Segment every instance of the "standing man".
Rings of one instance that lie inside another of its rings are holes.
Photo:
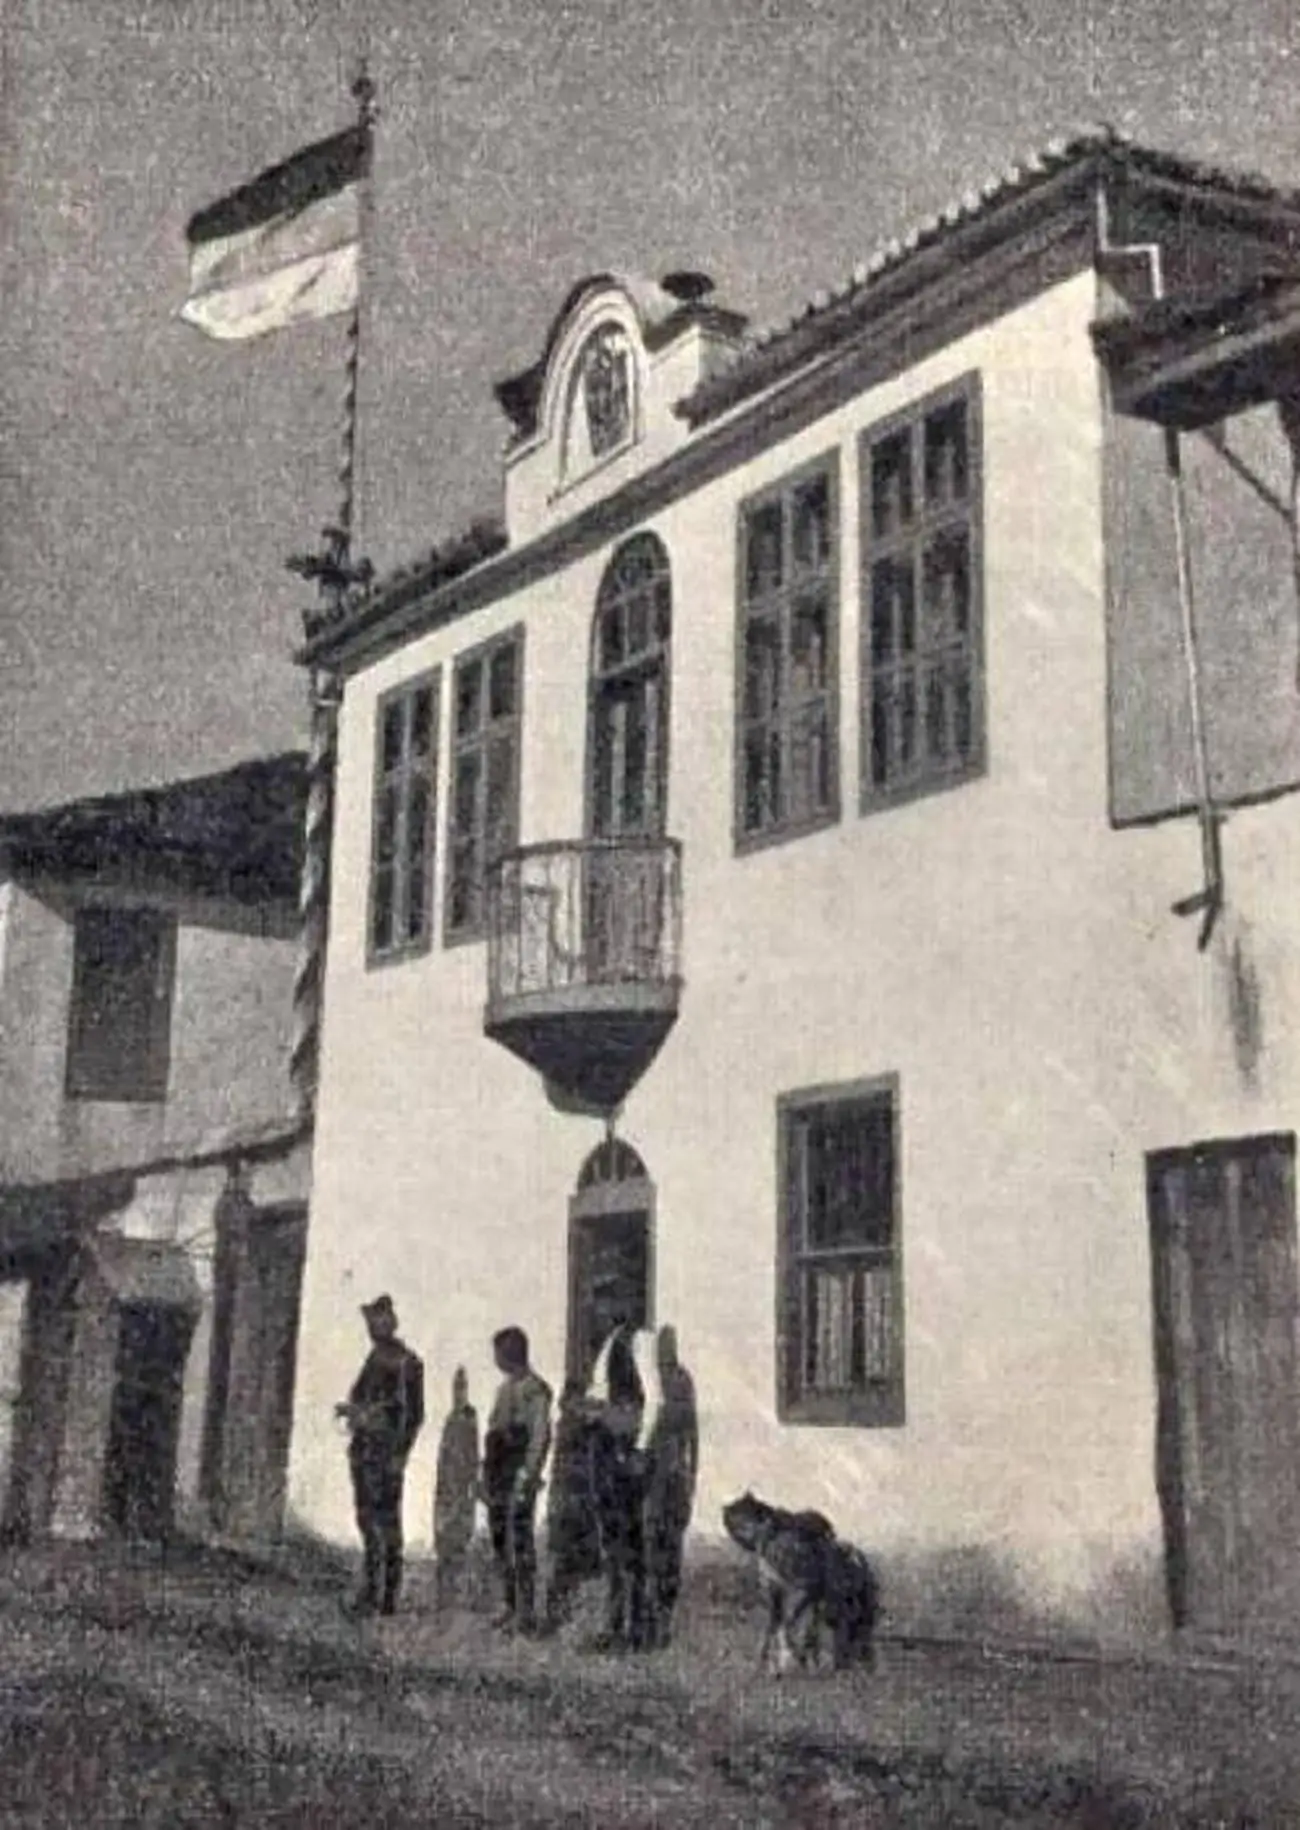
[[[384,1295],[361,1307],[372,1345],[348,1399],[335,1408],[350,1428],[349,1463],[357,1522],[364,1548],[364,1585],[353,1609],[359,1613],[394,1614],[401,1581],[403,1557],[402,1516],[404,1474],[409,1453],[424,1420],[423,1363],[397,1336],[398,1321],[390,1296]]]
[[[534,1512],[550,1440],[551,1389],[530,1366],[528,1337],[520,1327],[505,1327],[493,1337],[494,1360],[503,1377],[491,1413],[485,1439],[481,1489],[488,1513],[492,1546],[502,1580],[504,1607],[494,1625],[529,1635],[536,1631],[536,1564]]]

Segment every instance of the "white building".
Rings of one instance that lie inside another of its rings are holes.
[[[281,1526],[308,1188],[308,1134],[296,1114],[287,1070],[305,775],[303,757],[292,754],[249,762],[219,775],[0,818],[0,1524],[11,1537],[166,1536],[175,1530],[269,1539]]]
[[[1293,1577],[1296,1467],[1294,1126],[1300,1114],[1298,856],[1300,757],[1290,451],[1276,407],[1300,317],[1280,273],[1300,247],[1300,199],[1098,134],[1055,149],[973,194],[767,337],[751,337],[697,274],[651,284],[600,274],[573,288],[534,367],[496,390],[513,428],[505,463],[505,533],[391,577],[314,633],[309,654],[342,675],[329,966],[291,1483],[296,1512],[330,1536],[350,1533],[347,1474],[330,1415],[362,1351],[357,1303],[387,1288],[429,1370],[431,1417],[457,1363],[486,1397],[493,1329],[522,1322],[548,1377],[580,1372],[615,1315],[675,1323],[702,1400],[701,1534],[739,1489],[821,1510],[896,1568],[1001,1569],[1030,1602],[1094,1620],[1165,1568],[1177,1617],[1230,1628],[1275,1612]],[[425,1441],[408,1484],[408,1532],[427,1538],[433,1445]],[[1178,589],[1174,500],[1184,507],[1193,596]],[[1163,424],[1174,420],[1184,485],[1174,496]]]

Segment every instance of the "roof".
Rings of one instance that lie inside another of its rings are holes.
[[[860,263],[839,287],[817,293],[787,320],[746,336],[732,361],[701,384],[676,409],[695,430],[790,378],[859,330],[875,314],[907,300],[923,286],[938,254],[960,262],[965,246],[985,247],[999,235],[1004,213],[1058,181],[1130,174],[1154,183],[1192,189],[1219,207],[1228,204],[1286,220],[1300,249],[1300,191],[1280,187],[1264,177],[1137,145],[1106,124],[1058,140],[993,176]],[[386,614],[388,600],[404,605],[447,586],[499,555],[506,542],[499,532],[494,546],[475,540],[471,533],[434,550],[428,560],[403,567],[349,596],[332,617],[309,617],[307,653],[329,635],[345,639],[350,624],[371,628]],[[595,284],[627,283],[609,274],[588,276],[571,291],[552,326],[542,362],[497,387],[498,396],[522,437],[535,416],[545,365],[565,319]]]
[[[1129,316],[1097,323],[1092,332],[1095,347],[1106,363],[1116,407],[1185,431],[1214,425],[1236,413],[1281,397],[1300,398],[1300,273],[1261,273],[1247,285],[1206,297],[1163,299]]]
[[[298,751],[249,761],[217,774],[73,802],[31,813],[0,816],[0,850],[11,868],[23,874],[110,875],[130,864],[154,866],[176,885],[246,903],[293,902],[297,894],[306,796],[306,757]]]
[[[1141,146],[1104,124],[1048,144],[1043,150],[983,182],[900,238],[889,241],[858,266],[840,287],[818,293],[787,320],[753,335],[735,361],[696,390],[678,409],[694,426],[766,388],[808,360],[837,335],[856,303],[925,251],[1036,189],[1060,172],[1088,162],[1222,194],[1240,200],[1300,214],[1300,191],[1281,188],[1260,175],[1228,171],[1210,163]]]

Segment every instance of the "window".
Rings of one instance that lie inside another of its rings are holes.
[[[617,326],[607,325],[595,332],[585,348],[582,365],[582,382],[590,453],[593,459],[605,457],[627,442],[631,431],[631,395],[630,354],[625,336]]]
[[[897,1082],[892,1079],[787,1096],[778,1102],[780,1173],[778,1376],[778,1412],[785,1423],[897,1426],[904,1422],[904,1381]]]
[[[933,397],[908,415],[867,433],[862,448],[863,607],[862,612],[861,796],[863,809],[966,780],[983,768],[984,730],[981,606],[980,444],[977,382],[972,378],[955,391]]]
[[[672,605],[671,575],[667,552],[655,534],[637,534],[613,555],[599,588],[589,680],[588,753],[588,827],[593,836],[607,838],[661,836],[665,826],[668,750],[668,700]]]
[[[70,1099],[139,1103],[162,1102],[166,1097],[169,1068],[171,1010],[176,952],[176,924],[173,916],[151,909],[92,906],[80,909],[75,917],[73,978],[66,1057],[66,1093]]]
[[[742,505],[739,532],[738,730],[736,836],[740,847],[826,824],[838,817],[837,651],[837,497],[835,471],[826,461],[787,480],[779,489]]]
[[[372,963],[407,957],[427,949],[431,935],[431,922],[440,676],[438,672],[390,692],[381,699],[378,712],[375,788],[372,822],[372,863],[369,952]]]
[[[485,932],[485,895],[488,866],[518,843],[520,712],[522,687],[523,633],[518,628],[457,660],[453,688],[453,736],[448,826],[448,869],[445,926],[447,940],[477,939]]]

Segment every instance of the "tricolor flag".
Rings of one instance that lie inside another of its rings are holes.
[[[190,294],[180,316],[212,337],[224,340],[248,340],[304,320],[321,319],[353,309],[357,302],[360,225],[360,189],[368,154],[368,132],[357,124],[298,153],[192,217],[186,231],[190,254]]]

